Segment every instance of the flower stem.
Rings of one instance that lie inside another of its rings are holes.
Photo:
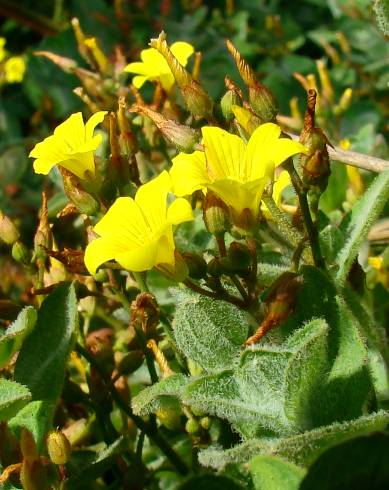
[[[188,469],[185,463],[161,434],[141,418],[133,413],[131,407],[125,402],[107,377],[104,370],[96,360],[84,347],[77,343],[76,346],[76,351],[88,361],[98,372],[103,380],[113,399],[120,409],[124,411],[129,418],[133,420],[138,429],[149,437],[161,450],[170,461],[180,474],[184,475],[188,474]]]
[[[304,185],[299,176],[292,163],[287,165],[287,169],[290,174],[292,182],[299,200],[300,207],[303,218],[305,228],[311,247],[313,259],[317,268],[326,269],[325,262],[321,253],[318,231],[317,228],[313,222],[312,217],[308,203],[306,192],[304,188]]]

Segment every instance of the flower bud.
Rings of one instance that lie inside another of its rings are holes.
[[[177,404],[176,400],[173,400],[169,397],[160,397],[156,414],[159,420],[164,426],[170,430],[177,431],[181,428],[181,412]]]
[[[241,102],[239,95],[234,91],[230,90],[228,90],[223,96],[220,102],[222,113],[226,121],[231,121],[234,117],[233,106],[238,106]]]
[[[316,91],[312,89],[308,91],[308,97],[307,108],[304,119],[304,126],[300,136],[300,142],[305,146],[307,150],[306,154],[301,154],[300,159],[300,163],[303,170],[303,180],[305,184],[319,188],[322,192],[327,186],[328,180],[330,173],[330,164],[327,146],[328,141],[321,129],[314,127],[315,110],[316,100]]]
[[[80,182],[78,178],[68,171],[62,167],[59,167],[63,178],[65,192],[70,201],[75,205],[79,212],[88,215],[93,215],[97,213],[100,208],[98,201],[89,193],[84,189]]]
[[[219,198],[211,192],[208,192],[204,199],[203,206],[203,219],[206,227],[209,232],[213,234],[222,234],[229,230],[231,226],[230,215],[229,210],[225,203]]]
[[[123,356],[118,365],[117,368],[119,374],[126,376],[136,371],[142,364],[144,359],[144,355],[143,351],[139,350],[134,350],[129,352]]]
[[[17,241],[13,244],[12,249],[12,256],[14,260],[24,265],[28,265],[30,263],[31,259],[31,255],[29,250],[21,241]]]
[[[34,237],[34,254],[36,258],[45,258],[47,255],[46,250],[52,248],[52,234],[48,218],[47,198],[45,193],[42,191],[42,205],[41,207],[39,224]]]
[[[84,43],[90,53],[90,56],[93,60],[102,74],[108,74],[110,71],[110,66],[107,58],[101,49],[95,37],[91,37],[84,40]]]
[[[208,431],[211,425],[212,419],[210,417],[206,416],[207,417],[202,417],[200,420],[200,424],[202,428]]]
[[[201,427],[199,423],[196,419],[192,418],[190,419],[188,419],[185,425],[185,429],[188,434],[192,435],[196,435],[200,432],[201,428]]]
[[[260,118],[262,122],[270,122],[275,121],[276,116],[278,113],[278,108],[274,97],[268,88],[257,80],[254,72],[231,42],[227,39],[226,43],[227,47],[235,62],[239,72],[242,78],[249,90],[249,101],[252,108],[256,115]]]
[[[150,118],[162,133],[172,144],[176,146],[179,151],[190,153],[197,149],[198,149],[198,144],[201,136],[199,132],[187,126],[180,124],[173,120],[166,119],[162,115],[146,106],[133,105],[129,112],[136,112],[144,115]]]
[[[12,221],[9,217],[5,215],[0,211],[0,239],[4,241],[6,244],[11,245],[15,243],[20,237],[20,235],[16,227]]]
[[[155,337],[156,331],[159,321],[159,309],[155,298],[151,293],[141,292],[131,304],[130,308],[131,320],[131,324],[135,327],[140,327],[147,339]]]
[[[200,119],[212,116],[213,108],[213,104],[212,100],[199,83],[193,79],[189,72],[181,65],[170,49],[166,41],[166,35],[162,31],[157,39],[151,39],[150,46],[158,50],[164,57],[181,91],[183,98],[188,109],[194,117]]]
[[[56,465],[63,465],[67,463],[69,459],[71,449],[69,441],[63,432],[59,430],[53,430],[48,434],[46,442],[48,453],[51,461]]]
[[[200,255],[193,253],[185,252],[181,254],[188,268],[189,272],[189,277],[196,279],[200,279],[206,276],[207,269],[207,265],[204,259]]]
[[[54,63],[64,71],[64,72],[69,73],[74,73],[74,70],[77,66],[77,64],[73,59],[64,57],[56,54],[49,51],[35,51],[34,54],[36,56],[42,56],[48,59]]]
[[[351,104],[353,92],[352,88],[346,88],[341,97],[338,103],[333,109],[335,115],[340,115],[347,111]]]
[[[248,248],[245,244],[234,241],[231,244],[228,250],[228,257],[231,267],[234,272],[239,272],[243,271],[248,270],[251,264],[251,254]]]
[[[89,63],[91,63],[89,52],[85,43],[86,38],[81,28],[78,18],[74,17],[73,19],[72,17],[71,23],[75,36],[79,52],[82,57]]]
[[[114,334],[113,330],[110,328],[102,328],[92,332],[87,336],[86,341],[86,346],[89,352],[96,358],[97,362],[101,363],[105,368],[107,373],[111,373],[113,369],[114,365],[114,358],[112,342]]]

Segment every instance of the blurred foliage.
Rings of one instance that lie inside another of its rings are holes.
[[[238,308],[181,291],[155,270],[148,274],[148,285],[155,295],[160,309],[159,344],[176,374],[147,387],[149,376],[139,344],[125,352],[134,339],[125,327],[131,318],[126,308],[139,292],[135,283],[118,272],[116,279],[127,295],[121,308],[111,289],[113,271],[100,270],[92,282],[84,278],[74,286],[66,282],[49,295],[38,312],[26,306],[34,302],[30,269],[14,262],[5,243],[0,245],[0,307],[0,366],[12,361],[15,353],[24,345],[14,367],[14,381],[0,380],[0,421],[9,419],[9,430],[0,424],[0,450],[13,462],[20,449],[13,436],[23,440],[25,427],[31,432],[41,453],[52,420],[64,429],[74,449],[65,469],[52,470],[51,481],[70,475],[60,488],[236,489],[359,488],[378,468],[376,489],[388,478],[387,466],[380,453],[388,450],[387,435],[360,436],[385,429],[388,423],[388,387],[383,336],[389,329],[389,271],[387,173],[374,180],[373,173],[332,161],[328,187],[321,197],[317,217],[320,245],[327,260],[332,278],[307,265],[300,272],[306,282],[297,296],[297,307],[281,328],[270,337],[277,347],[262,346],[241,355],[241,346],[253,326]],[[317,121],[332,145],[388,159],[389,71],[388,21],[385,0],[304,0],[297,3],[283,0],[112,0],[0,1],[0,36],[5,38],[8,53],[25,55],[27,70],[22,82],[0,84],[0,210],[13,219],[29,249],[33,244],[43,188],[49,192],[48,211],[58,248],[78,247],[85,241],[82,219],[57,215],[67,203],[60,172],[55,168],[47,178],[33,172],[28,152],[71,114],[86,107],[74,90],[81,81],[35,51],[51,52],[76,61],[80,67],[89,68],[78,49],[70,22],[76,16],[86,35],[96,37],[109,60],[136,61],[151,39],[164,29],[171,43],[183,39],[202,53],[200,79],[210,96],[219,102],[225,92],[224,74],[239,85],[240,77],[224,43],[228,37],[278,99],[281,124],[294,134],[301,132],[308,88],[318,90]],[[258,253],[261,299],[264,303],[274,281],[289,268],[293,253],[287,247],[271,246],[280,238],[271,226],[259,231],[264,243]],[[212,240],[197,211],[195,221],[181,225],[175,237],[178,249],[213,257]],[[111,374],[116,362],[131,381],[116,392],[133,401],[132,407],[105,396],[100,381]],[[98,331],[102,336],[91,341],[107,371],[100,373],[95,365],[88,373],[80,358],[89,354],[75,347],[75,337]],[[164,146],[151,130],[142,132],[139,125],[138,138],[145,153],[170,158]],[[189,476],[172,468],[159,432],[192,471]],[[131,75],[122,72],[104,88],[110,93],[128,92]],[[147,414],[151,423],[135,443],[136,426]],[[108,98],[99,101],[99,110],[116,110],[117,100]],[[145,101],[152,102],[152,87],[146,83],[140,92]],[[99,290],[105,288],[104,308],[96,307]],[[3,488],[18,489],[18,478],[10,478]],[[49,272],[69,278],[58,263]],[[82,330],[78,331],[77,310],[83,314]],[[99,157],[109,150],[106,136]],[[293,206],[297,199],[291,190],[288,201]],[[174,314],[175,332],[170,331],[170,320]],[[113,335],[113,349],[106,348]],[[15,450],[11,457],[3,447]],[[367,237],[366,227],[375,224]],[[185,104],[178,95],[179,109]],[[71,351],[69,368],[64,368]]]

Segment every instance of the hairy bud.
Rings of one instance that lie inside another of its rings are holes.
[[[223,201],[211,192],[208,192],[204,200],[203,205],[203,216],[204,222],[206,227],[209,232],[216,235],[224,233],[229,230],[231,226],[229,209]]]
[[[16,227],[11,219],[0,211],[0,239],[3,240],[6,244],[11,245],[15,243],[20,237],[20,235]]]
[[[55,465],[63,465],[67,463],[69,459],[71,449],[69,441],[63,432],[59,430],[52,430],[48,435],[46,441],[47,448],[50,459]]]

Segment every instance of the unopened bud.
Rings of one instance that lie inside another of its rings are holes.
[[[192,435],[196,435],[200,432],[201,428],[201,427],[199,423],[196,419],[192,418],[190,419],[188,419],[185,425],[185,429],[188,434]]]
[[[77,63],[73,59],[61,56],[56,54],[49,51],[35,51],[34,54],[36,56],[41,56],[46,58],[53,62],[65,72],[68,73],[74,73],[74,69],[77,67]]]
[[[235,91],[229,90],[223,95],[223,96],[220,102],[221,109],[224,117],[227,121],[231,121],[234,117],[233,106],[238,106],[241,102],[241,100],[239,96]]]
[[[159,420],[164,426],[170,430],[174,431],[178,431],[181,426],[181,415],[180,411],[177,406],[176,400],[172,400],[167,397],[160,397],[158,408],[156,415]]]
[[[203,207],[203,217],[205,225],[208,231],[213,234],[222,234],[229,230],[231,226],[229,209],[223,201],[215,195],[210,192],[208,192],[204,200]]]
[[[62,167],[60,167],[60,171],[62,175],[64,184],[64,189],[67,196],[71,202],[75,205],[79,212],[88,215],[94,215],[100,210],[100,206],[97,200],[89,193],[84,189],[79,179],[71,173]]]
[[[323,60],[318,60],[316,62],[321,84],[321,93],[326,101],[329,103],[331,103],[334,97],[334,90],[330,79],[328,70]]]
[[[260,118],[262,122],[270,122],[274,121],[276,116],[278,113],[278,108],[274,97],[268,88],[257,80],[254,72],[235,47],[228,39],[226,43],[228,49],[235,62],[239,72],[242,78],[249,90],[249,101],[252,108],[256,115]]]
[[[42,205],[41,207],[39,224],[34,237],[34,253],[37,258],[42,257],[46,257],[46,250],[52,248],[52,234],[48,218],[47,198],[45,192],[42,192]]]
[[[353,91],[352,88],[346,88],[341,97],[338,104],[335,106],[333,110],[335,115],[340,115],[347,111],[349,108],[351,104]]]
[[[20,235],[16,227],[11,219],[0,211],[0,239],[4,241],[6,244],[11,245],[15,243],[19,239]]]
[[[159,113],[146,106],[133,105],[129,112],[136,112],[144,115],[150,118],[165,137],[181,151],[188,153],[192,152],[196,149],[198,149],[198,144],[201,137],[199,132],[187,126],[177,123],[176,121],[167,119]]]
[[[301,166],[303,170],[303,181],[308,185],[317,187],[322,191],[326,188],[330,172],[330,165],[327,147],[328,140],[322,130],[314,127],[315,115],[316,93],[312,88],[308,93],[307,109],[304,118],[304,126],[300,136],[300,142],[305,146],[307,150],[306,154],[301,154],[300,159]]]
[[[206,416],[207,417],[202,417],[200,420],[200,424],[203,429],[208,430],[210,430],[209,429],[211,425],[212,419],[210,417]]]
[[[142,364],[144,359],[144,355],[143,351],[139,350],[134,350],[130,352],[123,356],[123,357],[120,361],[117,367],[119,374],[126,376],[136,371]]]
[[[105,366],[107,372],[112,372],[114,364],[113,345],[112,347],[114,333],[111,328],[102,328],[92,332],[87,336],[86,341],[86,346],[88,350],[98,362]]]
[[[71,23],[75,36],[77,44],[78,49],[81,56],[89,63],[91,63],[90,55],[87,47],[85,43],[86,38],[81,28],[78,18],[72,18]]]
[[[195,118],[202,118],[211,117],[213,110],[213,104],[212,100],[199,83],[193,79],[189,72],[181,65],[170,49],[166,41],[166,35],[162,31],[157,39],[151,39],[150,46],[158,50],[164,57],[181,91],[183,98],[188,109]]]
[[[12,249],[12,256],[14,260],[24,265],[28,265],[30,263],[31,259],[31,255],[29,249],[22,242],[18,241],[17,241],[13,244]]]
[[[228,252],[228,258],[230,262],[233,271],[235,272],[243,271],[249,269],[251,262],[251,254],[248,248],[245,244],[234,241],[229,247]]]
[[[95,62],[99,70],[102,74],[106,74],[110,71],[109,68],[110,68],[108,60],[104,53],[102,51],[95,37],[85,39],[84,43],[87,48],[90,52],[91,56]]]
[[[207,270],[207,265],[204,259],[200,255],[193,253],[186,252],[181,254],[188,268],[189,272],[189,277],[195,279],[199,279],[203,278],[206,274]]]
[[[69,459],[71,449],[69,441],[63,432],[59,430],[53,430],[48,434],[46,442],[47,446],[47,450],[51,461],[56,465],[63,465],[67,463]]]
[[[159,321],[159,309],[155,298],[151,293],[141,292],[131,304],[130,308],[131,320],[131,324],[135,327],[140,327],[147,338],[151,338],[155,337],[156,331]]]

